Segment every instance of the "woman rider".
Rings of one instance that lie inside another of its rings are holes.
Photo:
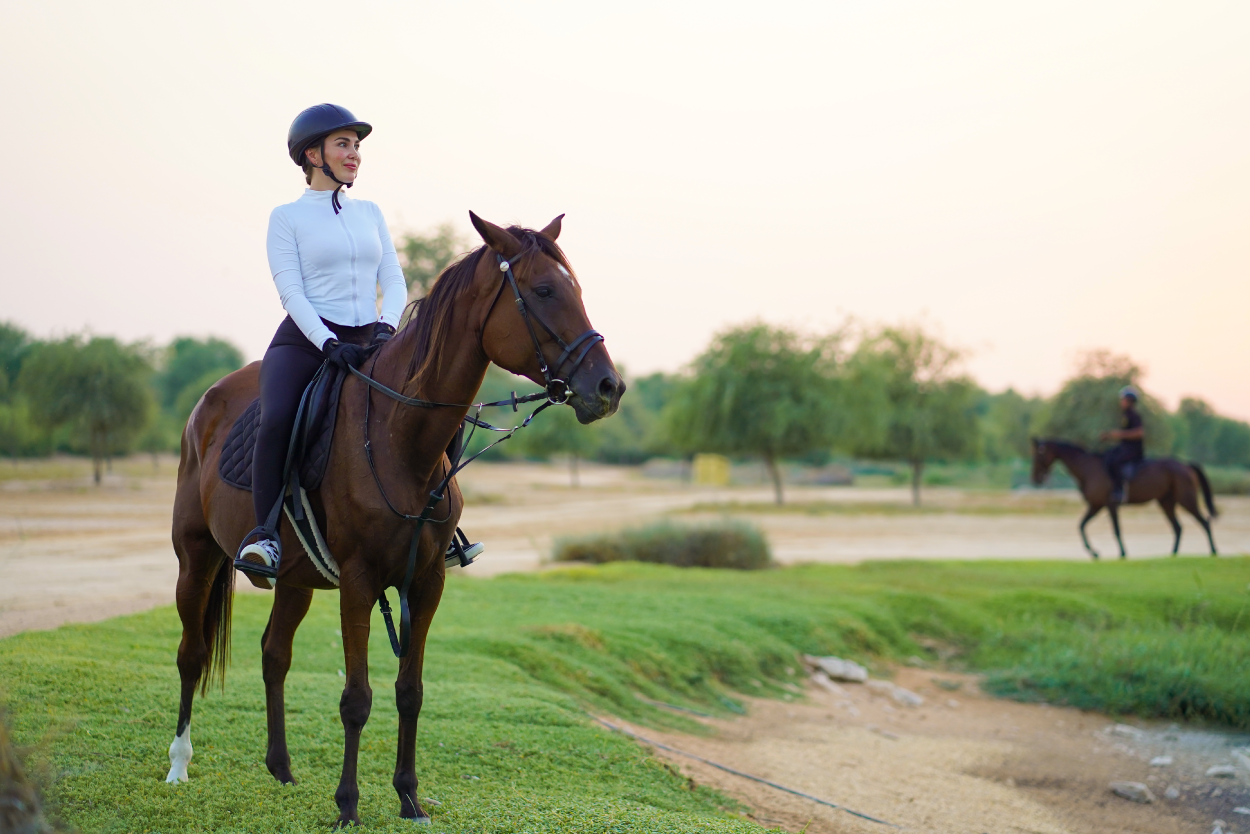
[[[302,393],[325,359],[344,369],[360,364],[371,346],[379,346],[394,334],[406,301],[406,284],[385,222],[376,204],[340,196],[341,187],[354,185],[361,162],[360,143],[373,128],[336,104],[320,104],[302,111],[291,124],[287,139],[289,157],[303,169],[308,187],[298,200],[272,210],[267,237],[268,261],[286,317],[279,326],[263,358],[260,374],[260,419],[252,464],[254,509],[258,526],[263,526],[283,493],[282,477],[288,445]],[[265,531],[239,552],[235,565],[261,587],[273,587],[281,549],[269,531]],[[378,286],[382,291],[381,314],[376,305]]]

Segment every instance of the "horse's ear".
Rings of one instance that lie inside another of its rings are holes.
[[[489,248],[506,258],[511,258],[520,252],[522,248],[521,242],[505,229],[479,217],[474,212],[470,211],[470,219],[472,224]]]
[[[542,236],[553,242],[556,241],[561,231],[562,219],[565,215],[561,214],[555,218],[539,232]]]

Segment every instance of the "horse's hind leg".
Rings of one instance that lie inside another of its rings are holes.
[[[233,571],[226,557],[206,529],[194,532],[175,529],[174,544],[179,560],[179,573],[176,596],[183,632],[177,655],[177,663],[181,680],[181,691],[176,734],[169,750],[170,768],[166,781],[172,783],[188,780],[187,768],[193,753],[190,738],[190,721],[196,686],[205,691],[215,658],[222,669],[228,646],[230,608],[233,589]]]
[[[1174,557],[1178,553],[1182,532],[1182,528],[1175,512],[1175,500],[1170,494],[1158,499],[1158,503],[1171,525],[1174,533],[1174,544],[1171,553]]]
[[[423,698],[422,673],[425,645],[429,627],[442,595],[444,576],[440,575],[429,575],[410,592],[410,604],[413,615],[411,647],[408,656],[401,661],[395,686],[399,726],[396,767],[392,783],[401,801],[400,817],[427,824],[430,818],[421,805],[417,795],[418,780],[415,771],[415,763],[417,724]]]
[[[1116,505],[1108,505],[1108,511],[1110,515],[1114,534],[1120,550],[1120,558],[1123,559],[1127,556],[1126,550],[1122,539],[1120,526],[1118,516],[1118,509]]]
[[[1092,547],[1087,537],[1086,530],[1086,526],[1091,519],[1099,512],[1102,506],[1090,506],[1081,520],[1079,524],[1079,531],[1084,547],[1093,559],[1097,560],[1100,556]]]
[[[291,769],[285,729],[284,683],[291,664],[293,639],[296,630],[309,609],[314,593],[310,590],[278,584],[268,625],[262,637],[262,664],[266,695],[268,734],[268,745],[265,763],[270,773],[283,784],[296,784]]]
[[[1206,533],[1210,548],[1210,556],[1217,556],[1218,552],[1215,544],[1209,520],[1203,516],[1199,505],[1196,491],[1191,491],[1181,496],[1181,504],[1200,524]]]

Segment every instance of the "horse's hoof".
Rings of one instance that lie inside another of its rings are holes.
[[[358,817],[345,819],[341,818],[337,820],[333,827],[334,830],[340,830],[355,826],[362,824]]]
[[[404,818],[408,822],[419,825],[429,825],[433,823],[430,816],[419,816],[418,817]]]

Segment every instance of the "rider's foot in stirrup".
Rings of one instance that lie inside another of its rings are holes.
[[[235,568],[243,572],[256,587],[272,589],[276,584],[277,571],[280,558],[280,545],[273,538],[261,537],[241,550],[234,564]]]
[[[1120,505],[1124,503],[1126,497],[1125,494],[1125,490],[1122,488],[1112,492],[1110,496],[1109,503],[1113,505]]]

